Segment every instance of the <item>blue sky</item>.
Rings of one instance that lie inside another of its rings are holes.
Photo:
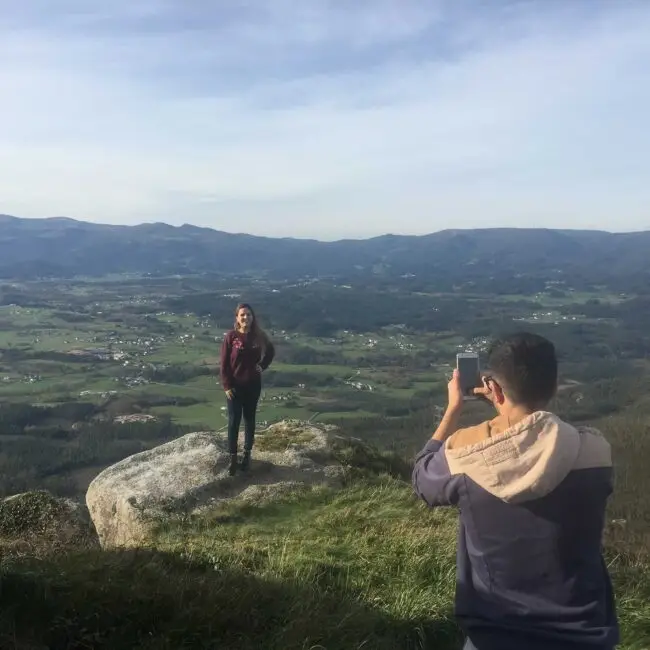
[[[645,0],[151,0],[96,2],[87,0],[0,0],[0,212],[24,217],[65,216],[104,223],[185,222],[234,232],[329,239],[395,233],[421,234],[451,227],[530,226],[638,230],[650,228],[650,4]]]

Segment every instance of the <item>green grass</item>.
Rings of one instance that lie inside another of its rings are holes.
[[[17,333],[13,331],[4,330],[0,330],[0,348],[5,348],[11,346],[17,346],[19,343],[19,337]]]
[[[257,418],[258,421],[265,421],[274,422],[285,419],[293,419],[308,420],[315,414],[311,411],[302,407],[291,407],[283,406],[281,402],[277,405],[270,403],[260,402]]]
[[[151,407],[150,412],[154,415],[169,415],[177,424],[195,427],[199,429],[218,430],[227,424],[227,420],[221,410],[222,403],[216,401],[187,406],[169,406]]]
[[[58,379],[54,377],[46,377],[39,381],[32,383],[21,381],[14,381],[0,384],[0,396],[5,398],[9,397],[26,396],[34,397],[46,395],[51,396],[59,392],[66,392],[86,389],[88,382],[83,381],[82,376],[76,376],[68,375]]]
[[[363,418],[376,417],[377,414],[366,410],[356,410],[354,411],[339,411],[323,413],[319,413],[315,420],[316,421],[325,423],[329,421],[334,421],[340,419],[346,419]]]
[[[566,295],[554,297],[547,292],[531,294],[506,294],[488,298],[497,302],[511,302],[522,301],[535,302],[545,307],[551,307],[573,305],[581,305],[590,300],[597,299],[602,303],[606,303],[616,305],[635,296],[630,295],[626,298],[622,298],[617,294],[602,292],[566,291]],[[477,295],[475,299],[484,300],[488,299],[485,295]]]
[[[150,412],[155,415],[168,415],[178,424],[194,427],[198,430],[207,428],[211,430],[220,429],[227,424],[227,413],[222,408],[226,404],[222,393],[215,391],[213,399],[201,404],[186,406],[167,406],[151,407]],[[287,407],[282,403],[260,402],[257,415],[257,422],[267,421],[274,422],[289,418],[294,419],[307,420],[315,414],[311,411],[302,407]],[[151,394],[165,394],[174,395],[179,393],[171,390],[165,391],[151,390]],[[191,390],[180,393],[184,395],[192,395]],[[204,392],[199,397],[204,398]]]
[[[410,388],[395,388],[388,386],[380,386],[379,389],[381,393],[392,397],[406,399],[412,396],[416,392],[426,391],[434,395],[434,391],[439,391],[443,390],[443,382],[425,381],[413,381],[413,382]],[[446,395],[446,384],[444,390]]]
[[[266,505],[227,505],[202,518],[165,527],[150,548],[134,552],[46,551],[41,559],[3,557],[2,564],[0,646],[9,649],[26,647],[176,650],[184,648],[232,650],[336,650],[457,649],[463,641],[453,619],[456,517],[453,510],[428,510],[413,498],[409,486],[394,478],[353,483],[340,492],[318,488]],[[650,645],[650,597],[648,566],[631,566],[610,557],[617,593],[625,650],[640,650]]]
[[[297,431],[287,428],[287,429],[273,432],[273,435],[266,435],[262,431],[256,436],[255,449],[262,451],[282,452],[294,445],[304,445],[312,443],[315,439],[314,434],[308,431],[298,429]]]
[[[323,374],[342,377],[348,377],[356,372],[357,368],[354,366],[330,364],[313,365],[303,364],[288,364],[279,362],[273,363],[272,369],[280,371],[299,372],[307,374]]]
[[[212,347],[204,343],[189,342],[184,346],[175,342],[170,342],[146,357],[147,361],[151,363],[164,363],[171,364],[196,363],[208,357],[217,357],[219,349],[216,344]]]
[[[170,397],[195,397],[198,399],[208,398],[211,396],[203,391],[194,395],[195,388],[186,386],[185,384],[150,383],[128,389],[122,388],[125,392],[128,390],[128,394],[135,397],[140,396],[157,396],[155,395]],[[220,387],[215,385],[213,388],[213,394],[212,399],[217,400],[221,398]]]

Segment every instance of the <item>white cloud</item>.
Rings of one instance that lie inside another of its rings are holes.
[[[646,125],[650,107],[650,7],[644,3],[576,3],[557,12],[547,2],[511,3],[485,14],[477,3],[377,2],[333,2],[269,2],[261,17],[256,3],[239,2],[231,13],[220,3],[190,5],[152,0],[134,13],[125,2],[91,15],[79,13],[84,5],[67,0],[68,13],[50,22],[7,12],[0,27],[0,87],[4,113],[0,126],[0,211],[28,216],[62,214],[83,219],[128,223],[153,219],[272,234],[330,237],[388,232],[425,232],[449,226],[538,225],[632,229],[650,226],[644,211],[649,199],[650,139]]]

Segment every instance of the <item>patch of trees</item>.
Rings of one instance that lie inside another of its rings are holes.
[[[438,347],[432,347],[427,349],[420,349],[415,353],[402,352],[396,349],[394,353],[378,353],[374,352],[355,356],[354,362],[355,366],[362,367],[393,367],[397,366],[408,371],[419,370],[425,370],[438,363],[453,361],[453,356]]]
[[[196,377],[213,375],[215,371],[211,368],[205,365],[187,364],[170,364],[163,366],[147,366],[143,369],[141,374],[148,380],[165,383],[180,384]]]
[[[161,415],[154,419],[141,422],[133,422],[117,423],[105,420],[86,422],[78,429],[79,437],[83,444],[99,444],[103,441],[107,443],[114,441],[134,440],[143,441],[162,441],[169,440],[182,435],[188,431],[185,427],[175,424],[169,415]]]
[[[202,403],[206,400],[186,395],[180,396],[173,396],[149,394],[141,394],[139,395],[114,395],[108,398],[101,407],[106,416],[111,419],[119,415],[125,415],[145,412],[153,407],[168,406],[179,406],[184,407]]]
[[[452,331],[470,339],[476,336],[492,336],[495,332],[534,327],[532,323],[517,324],[512,318],[524,318],[545,307],[532,299],[536,292],[545,290],[547,278],[509,278],[499,282],[493,278],[462,287],[454,294],[430,296],[388,288],[374,288],[370,282],[347,290],[323,284],[286,288],[275,294],[253,287],[246,293],[246,299],[254,304],[265,326],[279,330],[294,331],[317,337],[331,337],[342,330],[360,333],[376,331],[389,325],[404,324],[410,332],[428,331],[433,332]],[[229,327],[234,301],[216,292],[198,292],[193,294],[166,299],[165,307],[173,311],[192,312],[200,316],[217,315],[223,327]],[[579,312],[591,318],[618,318],[633,326],[636,319],[639,331],[650,324],[650,299],[639,299],[617,305],[595,304],[565,307],[560,310],[566,314]],[[294,351],[287,350],[293,363],[311,363],[319,351],[298,349]],[[521,291],[522,300],[500,303],[492,298],[495,292],[511,293]],[[429,292],[442,292],[444,288],[436,284],[419,287]],[[572,326],[567,323],[562,323],[562,329]],[[468,290],[473,297],[467,298]],[[338,363],[332,360],[323,362]]]
[[[12,347],[0,348],[0,352],[4,361],[11,363],[32,359],[34,352],[28,347],[23,346],[19,347]]]
[[[587,422],[622,411],[634,403],[639,397],[643,396],[643,390],[638,381],[631,377],[604,377],[577,386],[570,390],[561,391],[554,401],[553,409],[562,417],[572,422]]]
[[[459,319],[471,318],[472,307],[448,310],[448,306],[459,301],[453,298],[424,299],[417,295],[367,290],[348,290],[325,286],[313,286],[287,289],[275,294],[255,290],[247,300],[254,304],[266,327],[289,331],[294,331],[317,337],[330,337],[342,329],[357,332],[376,331],[387,326],[407,322],[411,328],[432,331],[452,329]],[[230,314],[234,306],[233,301],[215,293],[203,293],[174,298],[167,301],[167,308],[176,311],[189,311],[202,316],[210,314],[225,314]],[[434,302],[439,311],[434,311]]]
[[[162,417],[152,421],[118,424],[111,421],[89,421],[73,431],[67,431],[65,436],[50,435],[53,429],[42,427],[39,436],[7,437],[0,436],[0,497],[37,488],[50,490],[63,496],[75,495],[77,488],[69,473],[90,466],[96,467],[107,466],[126,457],[180,436],[187,432],[186,428],[174,424],[169,417]],[[40,432],[36,426],[30,434]]]
[[[140,408],[144,410],[154,407],[167,406],[172,406],[185,407],[203,403],[207,400],[188,396],[173,396],[151,395],[145,395],[137,398],[136,405]]]
[[[94,364],[102,361],[88,354],[72,354],[64,352],[52,351],[37,351],[25,346],[20,347],[9,347],[0,349],[3,359],[8,362],[16,362],[34,360],[51,361],[63,363],[87,364],[91,358]]]
[[[412,410],[406,415],[398,417],[392,417],[379,412],[371,416],[354,418],[328,418],[328,422],[338,426],[349,436],[357,437],[373,444],[380,448],[398,452],[409,457],[421,449],[430,437],[435,417],[433,407],[434,401],[430,400],[428,406],[414,411]]]
[[[339,350],[320,350],[308,345],[278,345],[278,357],[281,357],[283,362],[298,365],[345,364],[349,361]]]
[[[538,332],[553,341],[558,352],[558,356],[561,361],[569,361],[590,364],[600,360],[614,361],[623,359],[628,360],[648,357],[650,353],[650,339],[647,335],[647,330],[643,331],[633,329],[624,324],[620,326],[596,323],[572,322],[556,326],[549,324],[526,324],[525,329]]]
[[[51,316],[70,323],[82,323],[91,322],[95,320],[94,316],[85,313],[66,311],[54,311]]]
[[[333,389],[324,394],[322,399],[309,405],[309,409],[313,412],[324,413],[332,413],[344,411],[364,411],[373,413],[383,418],[393,418],[407,416],[415,411],[430,407],[432,400],[432,393],[428,392],[417,393],[411,397],[395,397],[387,399],[385,395],[369,391],[357,390],[347,387],[339,389]]]
[[[37,406],[25,403],[11,403],[0,405],[0,435],[14,435],[24,433],[28,427],[35,428],[51,422],[58,426],[62,423],[71,423],[91,418],[97,411],[97,406],[91,403],[83,402],[68,402],[51,406]]]
[[[342,384],[340,379],[330,374],[318,373],[306,373],[298,371],[278,371],[270,369],[264,374],[264,383],[266,387],[296,387],[303,382],[311,388],[316,387],[330,387]]]
[[[34,308],[47,307],[48,303],[46,299],[31,292],[17,288],[11,285],[0,285],[0,305],[16,305],[22,307],[30,307]],[[0,277],[2,277],[2,273],[0,269]]]

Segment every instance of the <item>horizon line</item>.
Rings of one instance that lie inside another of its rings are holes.
[[[179,225],[175,225],[162,221],[144,221],[133,224],[128,224],[90,221],[82,219],[58,215],[41,217],[21,217],[0,212],[0,220],[32,221],[41,222],[64,221],[92,226],[119,228],[136,228],[146,226],[162,226],[173,229],[192,228],[198,230],[206,230],[227,235],[252,237],[273,240],[291,240],[309,242],[331,243],[355,241],[365,241],[390,237],[399,238],[421,238],[446,233],[462,233],[492,231],[498,230],[507,231],[542,231],[564,233],[596,233],[610,235],[630,235],[650,232],[650,227],[639,230],[625,230],[617,231],[594,228],[552,228],[540,226],[497,226],[474,228],[445,228],[424,233],[402,233],[386,232],[381,234],[356,237],[344,237],[332,239],[321,239],[314,237],[273,236],[240,231],[228,231],[206,226],[201,226],[188,222]]]

